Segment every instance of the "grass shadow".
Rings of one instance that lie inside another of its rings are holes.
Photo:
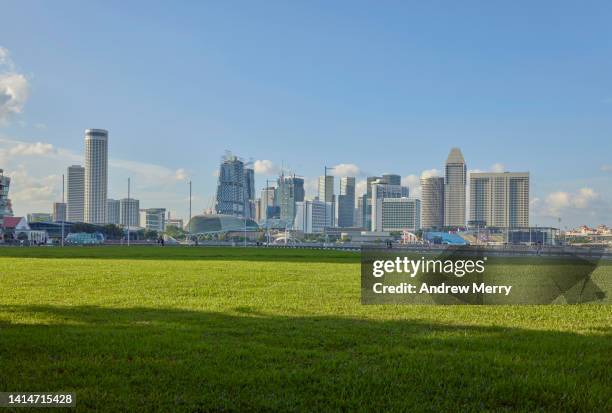
[[[456,325],[439,324],[410,319],[382,321],[327,316],[294,317],[265,314],[244,306],[224,313],[168,309],[38,305],[34,306],[0,306],[5,321],[0,326],[0,391],[76,391],[77,410],[124,411],[399,411],[482,410],[610,411],[612,334],[609,328],[591,335],[490,326]]]

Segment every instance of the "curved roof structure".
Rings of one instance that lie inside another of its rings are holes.
[[[238,217],[229,215],[217,214],[195,215],[189,222],[187,227],[190,233],[195,234],[201,234],[220,233],[234,231],[245,231],[245,219]],[[255,221],[246,218],[246,230],[250,232],[259,230],[259,228]]]

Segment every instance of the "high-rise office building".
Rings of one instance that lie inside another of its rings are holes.
[[[306,201],[296,202],[296,213],[293,228],[294,230],[301,231],[306,234],[319,233],[323,233],[325,228],[331,226],[332,214],[332,202],[323,202],[319,200],[314,200],[312,201]]]
[[[401,184],[401,176],[396,174],[383,174],[381,180],[390,185],[395,185],[400,186]]]
[[[444,222],[444,226],[459,227],[465,226],[466,210],[466,199],[467,167],[463,156],[459,148],[452,148],[448,156],[445,167],[445,178],[444,209],[445,218]]]
[[[4,217],[10,217],[13,215],[10,200],[8,196],[10,184],[10,177],[4,175],[3,171],[4,170],[0,169],[0,227],[2,227]],[[2,236],[0,233],[0,240]]]
[[[318,191],[318,197],[320,201],[325,202],[333,202],[334,194],[334,176],[329,175],[319,176]]]
[[[244,170],[244,187],[245,193],[244,197],[245,201],[245,217],[250,219],[254,219],[255,215],[255,175],[252,163],[246,163]]]
[[[66,221],[66,203],[60,202],[54,202],[53,205],[53,221],[55,222],[59,222]]]
[[[220,166],[216,197],[216,202],[215,209],[218,214],[232,215],[241,217],[254,218],[255,210],[255,191],[254,170],[250,164],[246,164],[238,157],[229,153],[224,156]]]
[[[361,200],[362,198],[362,205],[361,212],[362,216],[361,220],[362,224],[362,227],[369,231],[371,228],[371,224],[372,204],[371,199],[372,183],[383,178],[376,176],[370,176],[366,178],[366,193],[362,195]]]
[[[271,210],[275,204],[275,188],[270,186],[261,189],[260,206],[260,216],[261,214],[260,220],[263,221],[271,218]]]
[[[501,173],[471,173],[470,178],[470,223],[491,227],[529,227],[529,172],[519,173],[503,172]]]
[[[340,227],[352,227],[354,224],[355,202],[355,177],[342,177],[340,181],[340,195],[338,196],[337,207],[337,225]]]
[[[73,165],[68,167],[67,176],[67,190],[66,194],[67,206],[67,221],[72,222],[84,222],[85,183],[85,168],[79,165]]]
[[[376,211],[379,205],[375,200],[386,198],[408,198],[409,194],[409,188],[396,184],[389,184],[388,176],[394,176],[388,174],[386,179],[384,175],[382,178],[372,182],[370,191],[371,193],[370,205],[371,211],[370,223],[372,231],[375,231],[375,220],[380,211]],[[397,182],[395,179],[393,182]]]
[[[377,232],[386,231],[401,231],[405,230],[414,231],[420,229],[420,199],[400,198],[378,198],[373,200],[375,207],[376,214],[373,218],[373,225],[372,230]]]
[[[425,229],[442,228],[444,225],[444,177],[433,177],[421,178],[421,227]]]
[[[166,208],[149,208],[145,209],[140,209],[140,226],[148,230],[160,232],[164,232],[166,225]]]
[[[300,202],[304,201],[305,192],[304,189],[304,179],[300,177],[281,175],[278,180],[278,185],[276,189],[275,200],[276,205],[280,207],[280,220],[284,221],[290,229],[294,223],[295,215],[295,208],[296,202]]]
[[[116,225],[120,224],[120,201],[113,199],[107,199],[107,223]]]
[[[357,207],[355,210],[355,212],[354,227],[358,227],[365,228],[364,223],[364,211],[363,213],[364,205],[365,195],[360,197],[357,200]]]
[[[140,226],[139,213],[139,200],[132,198],[124,198],[120,200],[120,225],[128,227],[136,227]]]
[[[106,223],[106,210],[108,175],[108,131],[101,129],[85,129],[85,165],[84,216],[85,222],[95,224],[102,224]]]

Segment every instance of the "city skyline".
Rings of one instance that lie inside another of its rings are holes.
[[[436,21],[448,22],[449,13],[433,5],[412,6],[396,4],[367,16],[359,5],[330,6],[269,4],[261,7],[203,4],[190,13],[208,24],[197,24],[180,5],[171,11],[183,27],[165,22],[166,7],[150,4],[148,16],[138,16],[135,3],[120,12],[109,6],[72,4],[70,8],[39,3],[36,7],[8,3],[3,9],[6,19],[0,30],[0,167],[10,179],[14,214],[24,216],[29,212],[51,212],[53,202],[61,202],[61,176],[70,164],[84,165],[82,135],[85,128],[109,129],[109,199],[126,198],[126,177],[132,177],[133,195],[146,207],[165,207],[176,217],[187,217],[188,179],[194,182],[194,214],[211,207],[215,194],[219,156],[227,149],[253,159],[257,195],[268,179],[276,180],[281,168],[305,177],[306,198],[314,197],[324,166],[336,166],[329,174],[356,177],[357,197],[363,192],[366,177],[388,172],[399,173],[412,194],[420,193],[420,176],[442,171],[450,147],[461,147],[469,172],[530,171],[532,200],[530,223],[534,225],[568,226],[610,224],[612,175],[612,95],[611,62],[604,39],[609,37],[604,3],[586,5],[578,18],[569,5],[529,7],[531,19],[522,18],[520,6],[479,5],[487,14],[477,18],[468,8],[451,10],[456,15],[448,29]],[[110,21],[116,30],[110,39],[82,28],[85,14],[95,21]],[[134,24],[155,27],[157,31],[145,30],[147,40],[129,30]],[[82,22],[74,26],[56,24],[61,14]],[[249,32],[228,24],[232,19],[250,23]],[[259,57],[249,51],[255,44],[261,53]],[[51,41],[61,42],[62,48],[49,47]],[[283,24],[289,17],[295,24],[293,28]],[[235,41],[225,36],[231,26]],[[541,22],[558,22],[559,29]],[[304,66],[304,58],[317,64]]]

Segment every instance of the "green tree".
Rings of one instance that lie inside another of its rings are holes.
[[[145,239],[148,240],[157,240],[159,237],[158,231],[154,230],[145,229],[143,234]]]
[[[124,236],[124,232],[122,228],[120,226],[113,224],[107,224],[103,226],[102,231],[106,239],[116,240],[120,239]]]
[[[178,239],[184,239],[186,234],[186,232],[182,229],[174,225],[167,225],[166,227],[165,234],[173,238]]]
[[[95,225],[87,223],[79,222],[77,223],[72,224],[71,231],[73,233],[90,233],[101,232],[99,227]]]

